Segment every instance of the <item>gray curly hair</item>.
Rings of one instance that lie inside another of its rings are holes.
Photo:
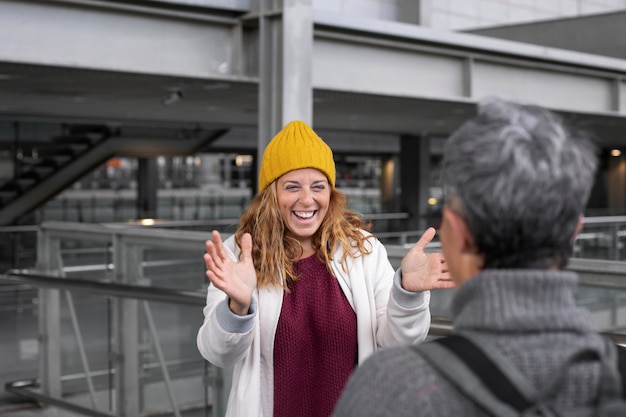
[[[571,255],[574,234],[580,217],[583,213],[593,185],[597,165],[596,148],[590,136],[568,126],[556,114],[537,106],[520,104],[489,97],[479,103],[477,116],[463,124],[446,142],[443,161],[443,179],[446,204],[464,218],[479,250],[485,259],[484,268],[543,268],[553,265],[563,268]]]

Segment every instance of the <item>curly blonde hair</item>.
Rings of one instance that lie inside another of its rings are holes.
[[[296,282],[299,278],[294,269],[294,263],[302,256],[302,247],[297,239],[285,233],[286,227],[279,210],[277,198],[276,183],[274,182],[265,189],[256,195],[242,215],[235,236],[236,243],[241,249],[241,238],[244,233],[251,233],[253,243],[252,256],[257,275],[257,284],[259,288],[277,286],[287,289],[290,283]],[[374,236],[363,234],[363,230],[367,231],[371,230],[371,223],[364,220],[360,214],[347,208],[347,197],[337,189],[331,187],[329,206],[323,222],[313,236],[313,247],[318,257],[332,275],[331,262],[333,253],[338,245],[343,248],[343,255],[341,260],[342,268],[346,270],[346,261],[348,257],[354,258],[371,253],[364,243]]]

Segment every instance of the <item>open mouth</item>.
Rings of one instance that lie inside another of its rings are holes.
[[[293,211],[293,214],[297,217],[304,220],[312,218],[317,212],[317,210],[313,211]]]

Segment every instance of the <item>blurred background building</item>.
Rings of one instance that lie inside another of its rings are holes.
[[[626,0],[0,0],[0,261],[3,340],[0,344],[0,383],[9,384],[0,397],[10,408],[23,394],[83,415],[220,415],[227,375],[203,362],[195,352],[195,331],[201,320],[201,296],[206,284],[201,261],[202,243],[211,228],[233,231],[238,217],[256,191],[258,162],[265,145],[286,122],[297,118],[309,122],[334,150],[338,187],[348,195],[350,206],[369,218],[395,263],[423,228],[438,223],[441,200],[439,164],[446,136],[475,112],[475,103],[486,95],[546,106],[588,130],[599,141],[601,165],[587,212],[587,224],[576,245],[572,268],[580,272],[583,285],[578,301],[590,309],[603,331],[624,333],[623,263],[626,216],[626,53]],[[445,323],[449,293],[433,298],[433,312]]]

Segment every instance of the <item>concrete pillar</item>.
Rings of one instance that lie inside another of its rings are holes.
[[[396,2],[397,11],[396,20],[400,22],[425,26],[429,26],[430,18],[429,14],[430,12],[429,8],[431,0],[405,0]]]
[[[258,146],[257,157],[259,161],[268,142],[287,122],[298,119],[312,125],[312,94],[313,38],[312,5],[310,0],[259,0],[259,93]]]
[[[394,177],[395,165],[392,158],[382,158],[382,165],[380,181],[381,198],[382,212],[389,212],[394,211],[393,206],[394,208]]]
[[[144,219],[149,218],[154,219],[158,217],[158,212],[157,208],[158,204],[157,196],[158,188],[158,171],[156,158],[138,158],[137,182],[138,186],[137,191],[137,219]]]
[[[416,0],[411,7],[417,7],[417,12],[416,10],[417,16],[416,23],[421,26],[430,27],[431,25],[431,4],[432,0]]]
[[[404,135],[400,137],[401,143],[400,150],[400,184],[401,188],[400,199],[400,210],[409,213],[410,217],[406,224],[406,230],[423,230],[430,225],[426,217],[427,211],[427,200],[429,196],[430,170],[430,140],[425,136]]]

